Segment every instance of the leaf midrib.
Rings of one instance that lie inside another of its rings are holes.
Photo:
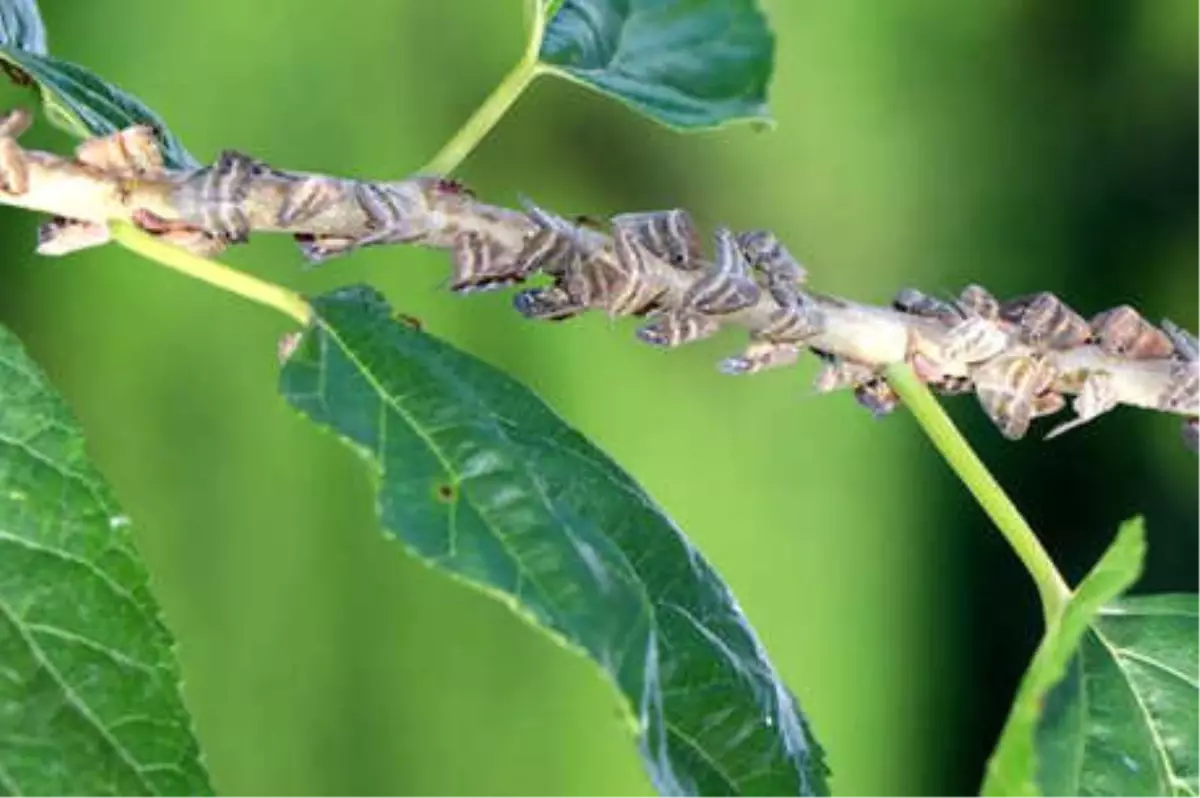
[[[1152,746],[1157,754],[1161,768],[1161,774],[1166,776],[1169,786],[1174,787],[1181,783],[1171,766],[1166,753],[1166,748],[1149,712],[1140,694],[1134,685],[1130,675],[1117,653],[1120,649],[1112,643],[1094,623],[1091,630],[1112,659],[1122,677],[1122,682],[1132,697],[1143,719],[1152,741]]]
[[[384,387],[345,341],[335,328],[324,319],[320,319],[321,328],[363,375],[382,402],[394,408],[430,450],[446,472],[454,478],[456,485],[461,485],[461,476],[438,443],[426,433],[423,425],[417,423],[413,416]],[[498,532],[494,523],[488,523],[493,535],[501,544],[518,568],[520,573],[541,593],[544,601],[556,614],[560,613],[543,585],[528,569],[523,560],[511,548],[506,537]],[[634,576],[640,602],[652,625],[658,626],[654,608],[645,591],[645,585],[637,571],[630,566],[630,572]],[[525,476],[537,488],[540,501],[551,516],[557,517],[542,485],[533,475],[526,471]],[[470,504],[482,519],[488,519],[488,513],[470,498],[469,493],[465,490],[458,493],[461,500]],[[508,442],[512,443],[501,426],[497,426],[498,433]],[[476,399],[474,390],[465,390],[464,394]],[[322,374],[326,373],[327,367],[323,363]],[[616,681],[616,673],[611,676]]]

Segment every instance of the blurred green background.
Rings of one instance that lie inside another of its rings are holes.
[[[54,261],[31,255],[36,221],[29,213],[0,211],[0,321],[18,332],[82,418],[94,456],[130,512],[168,619],[179,638],[187,692],[218,788],[225,793],[644,793],[649,790],[611,691],[588,664],[562,651],[497,604],[415,564],[376,532],[366,471],[349,451],[297,418],[276,394],[275,340],[292,326],[275,314],[110,248]],[[539,82],[467,162],[461,175],[487,199],[512,204],[521,192],[563,212],[599,214],[686,205],[704,225],[772,226],[811,269],[818,288],[883,303],[903,284],[947,293],[978,280],[1002,295],[1052,289],[1087,314],[1125,301],[1197,329],[1197,5],[1189,0],[815,2],[763,2],[779,37],[771,102],[779,128],[679,136],[573,85]],[[814,398],[808,389],[815,365],[738,380],[718,375],[713,364],[742,343],[734,334],[668,355],[633,342],[629,325],[591,318],[555,328],[522,321],[502,294],[462,299],[440,290],[447,266],[442,254],[378,248],[306,273],[288,240],[264,238],[229,255],[229,263],[308,292],[369,280],[435,334],[517,375],[638,478],[723,573],[813,722],[841,793],[973,792],[1040,624],[1032,588],[1011,554],[904,413],[875,422],[844,395]],[[153,106],[201,160],[235,147],[284,167],[372,177],[402,177],[435,153],[522,50],[521,0],[178,0],[42,0],[54,54],[91,67]],[[1079,578],[1127,516],[1144,511],[1151,531],[1148,571],[1138,590],[1197,589],[1197,459],[1181,447],[1176,420],[1124,409],[1055,442],[1004,443],[969,397],[949,406],[1072,580]],[[69,140],[41,124],[31,141],[64,150]],[[21,89],[4,87],[3,105],[31,102]]]

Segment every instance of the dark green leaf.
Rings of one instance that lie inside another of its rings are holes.
[[[1069,668],[1066,679],[1050,694],[1037,738],[1039,759],[1038,781],[1044,795],[1140,795],[1197,794],[1198,754],[1198,608],[1196,595],[1160,595],[1121,599],[1100,609]]]
[[[1079,587],[1059,620],[1047,631],[1022,682],[1004,732],[989,765],[983,791],[987,794],[1154,795],[1197,792],[1197,596],[1156,596],[1115,599],[1138,579],[1146,541],[1140,518],[1123,524],[1115,543]]]
[[[1002,735],[988,764],[983,790],[984,794],[1031,795],[1038,793],[1036,736],[1048,695],[1067,674],[1067,670],[1093,620],[1104,604],[1115,598],[1134,583],[1140,573],[1146,544],[1142,520],[1138,518],[1122,524],[1115,541],[1075,591],[1059,618],[1052,620],[1023,678]]]
[[[167,166],[178,169],[194,168],[198,164],[156,114],[138,99],[124,92],[86,69],[47,55],[43,27],[35,4],[30,0],[0,0],[0,60],[12,74],[23,80],[31,80],[39,86],[48,118],[57,126],[80,138],[103,136],[136,124],[150,124],[157,132]]]
[[[47,50],[45,29],[35,0],[0,0],[0,46],[9,47],[45,56]]]
[[[12,334],[0,328],[0,794],[194,794],[210,791],[181,697],[171,640],[148,589],[146,573],[134,549],[128,523],[85,455],[83,438],[74,419]]]
[[[756,0],[565,0],[546,26],[539,59],[548,71],[611,95],[652,118],[676,128],[706,128],[741,119],[770,120],[765,99],[774,61],[774,39]]]
[[[591,657],[618,686],[631,712],[648,772],[661,792],[681,794],[784,794],[825,792],[823,757],[797,707],[725,585],[689,542],[631,479],[520,384],[496,370],[396,320],[379,294],[360,286],[315,299],[316,322],[282,372],[282,390],[288,401],[313,421],[332,430],[374,465],[378,478],[378,510],[383,527],[423,560],[496,596],[564,644]]]

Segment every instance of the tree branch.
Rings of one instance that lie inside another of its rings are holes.
[[[646,318],[637,337],[657,346],[676,346],[710,336],[727,323],[747,329],[751,339],[746,351],[721,363],[725,373],[744,374],[793,363],[806,348],[824,360],[817,390],[852,389],[860,402],[877,414],[891,411],[899,401],[883,376],[886,366],[907,361],[921,380],[942,393],[972,392],[1006,438],[1022,438],[1035,418],[1061,411],[1070,395],[1078,418],[1053,430],[1052,436],[1122,404],[1185,416],[1185,437],[1194,443],[1200,395],[1195,337],[1166,321],[1160,330],[1125,305],[1086,321],[1051,294],[1039,294],[999,303],[979,286],[968,287],[958,299],[946,302],[910,289],[901,290],[892,307],[877,307],[811,291],[804,268],[766,231],[716,231],[713,255],[707,256],[688,214],[679,210],[617,216],[607,225],[554,215],[528,202],[521,211],[485,204],[457,182],[430,176],[381,183],[278,170],[238,152],[224,152],[215,165],[188,172],[137,169],[103,149],[104,138],[83,144],[73,158],[21,149],[0,123],[0,193],[0,202],[52,214],[59,219],[42,229],[39,251],[58,254],[105,241],[95,227],[116,220],[129,222],[172,243],[209,255],[256,232],[292,233],[309,259],[319,261],[363,247],[401,243],[450,250],[453,264],[452,290],[467,292],[521,283],[542,274],[550,284],[521,291],[513,303],[526,317],[559,320],[590,310]],[[123,144],[120,153],[137,152],[126,132]],[[73,244],[72,231],[92,231]]]

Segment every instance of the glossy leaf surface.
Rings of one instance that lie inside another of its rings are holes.
[[[633,718],[645,764],[658,789],[671,794],[809,794],[826,792],[823,759],[793,698],[779,678],[729,590],[695,548],[625,473],[512,378],[395,319],[382,298],[369,288],[350,288],[314,300],[318,319],[282,371],[282,390],[288,401],[317,424],[329,428],[370,462],[378,478],[378,513],[384,529],[429,564],[490,593],[568,647],[591,657],[617,686]]]
[[[755,0],[564,0],[547,23],[540,51],[540,62],[551,72],[607,94],[658,121],[676,128],[712,128],[735,120],[769,120],[767,90],[774,63],[774,37]]]

